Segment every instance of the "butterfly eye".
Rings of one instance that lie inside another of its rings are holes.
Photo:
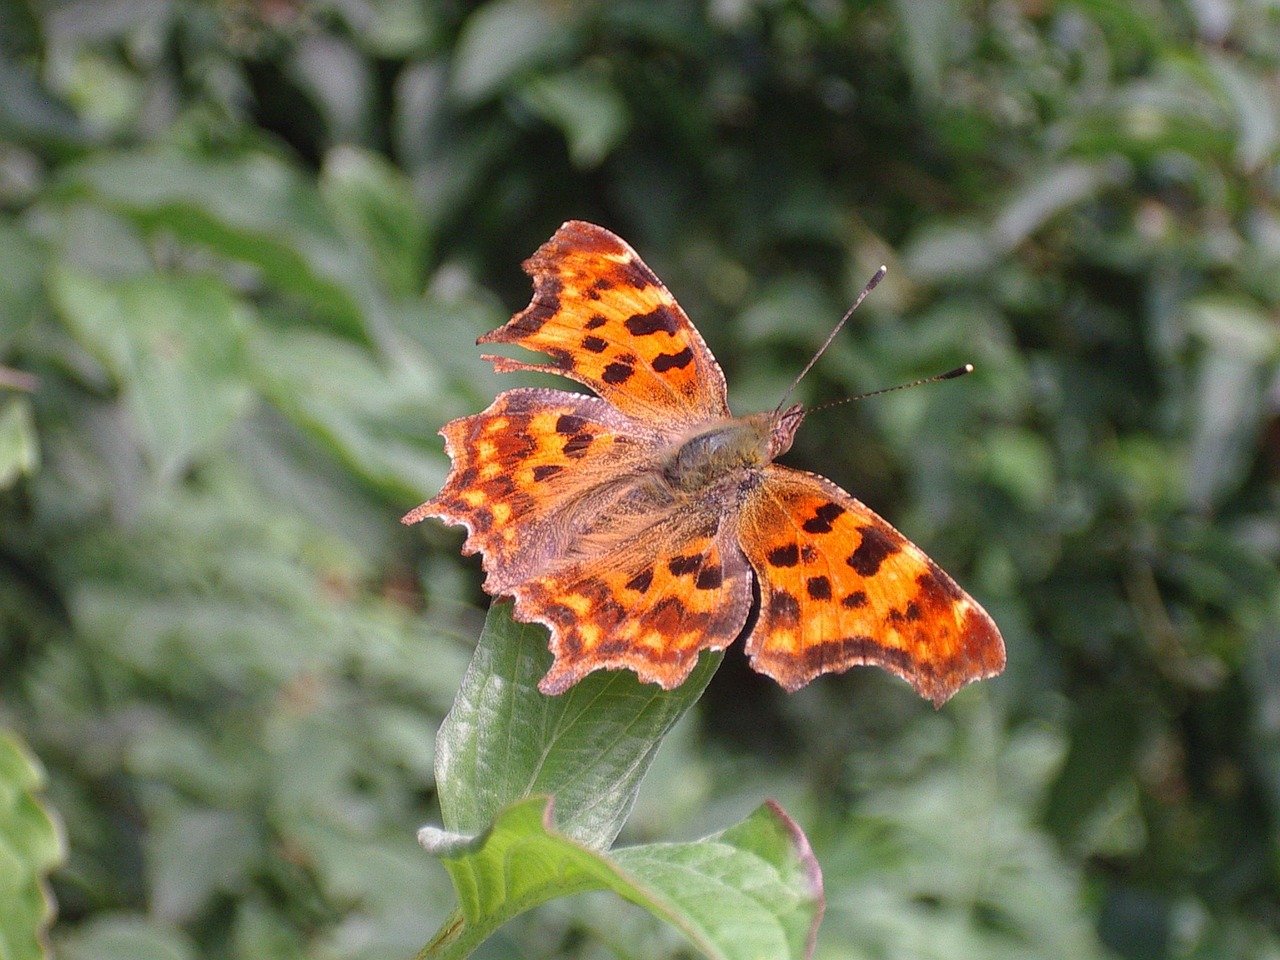
[[[770,461],[786,453],[792,447],[795,436],[807,412],[802,404],[795,404],[777,416],[770,435],[769,454]]]

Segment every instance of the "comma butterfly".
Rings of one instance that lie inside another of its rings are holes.
[[[535,284],[531,305],[477,342],[515,344],[549,356],[545,364],[488,355],[496,370],[559,373],[592,389],[596,396],[546,389],[515,389],[501,393],[484,412],[452,421],[441,430],[453,466],[440,493],[402,518],[407,525],[432,516],[467,528],[464,553],[482,553],[487,593],[514,597],[516,618],[548,626],[554,663],[538,687],[546,694],[562,693],[592,670],[626,668],[668,690],[686,680],[701,649],[723,649],[742,633],[752,666],[793,692],[818,675],[868,663],[894,672],[939,706],[967,682],[997,674],[1005,665],[1004,643],[991,617],[924,553],[875,513],[829,480],[773,462],[790,448],[806,411],[800,406],[737,418],[728,410],[724,375],[702,338],[663,284],[626,243],[603,227],[570,220],[523,265]]]

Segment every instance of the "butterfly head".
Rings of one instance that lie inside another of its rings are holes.
[[[770,415],[769,459],[773,460],[785,453],[791,448],[796,434],[807,412],[806,408],[801,404],[796,404],[788,408]]]

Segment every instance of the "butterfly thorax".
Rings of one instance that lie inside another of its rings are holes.
[[[662,477],[673,490],[683,495],[693,495],[716,485],[740,471],[758,469],[787,451],[791,447],[795,433],[803,417],[803,408],[798,405],[780,413],[772,412],[716,421],[684,438],[662,462]]]

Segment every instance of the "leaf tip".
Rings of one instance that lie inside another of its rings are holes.
[[[826,904],[824,882],[820,865],[807,837],[795,820],[775,800],[767,799],[764,805],[788,837],[800,867],[807,892],[814,902],[814,915],[806,941],[805,958],[812,958],[816,945],[817,933],[825,911]]]

